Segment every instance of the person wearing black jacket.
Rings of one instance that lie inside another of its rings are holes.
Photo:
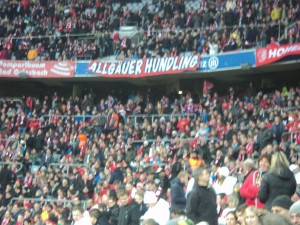
[[[171,186],[171,205],[172,209],[180,209],[184,210],[186,207],[186,201],[184,187],[188,180],[188,173],[184,171],[183,171],[178,174],[178,176],[172,181]]]
[[[276,151],[272,156],[271,164],[269,172],[263,176],[261,183],[260,189],[258,195],[259,200],[263,203],[265,203],[265,209],[271,210],[271,204],[274,199],[275,198],[280,195],[286,195],[291,196],[295,193],[297,185],[294,174],[289,170],[289,163],[284,152],[282,151]]]
[[[2,193],[6,190],[6,186],[12,182],[14,182],[12,178],[13,178],[13,173],[8,167],[8,165],[4,164],[4,165],[0,172],[0,192]]]
[[[89,214],[91,221],[92,225],[110,225],[110,224],[106,216],[105,212],[100,210],[96,208],[89,210]]]
[[[118,221],[118,225],[139,225],[140,215],[139,211],[139,207],[137,203],[130,198],[130,193],[123,189],[119,191],[118,196],[120,203],[120,207]]]
[[[207,222],[211,225],[217,225],[218,223],[217,207],[216,200],[216,194],[212,187],[209,186],[210,173],[207,169],[202,167],[195,170],[194,172],[195,184],[191,192],[188,196],[187,205],[186,209],[187,217],[192,220],[196,224],[203,222]]]
[[[270,129],[266,128],[266,124],[263,122],[261,122],[260,127],[260,129],[257,135],[257,141],[259,149],[259,152],[261,152],[263,148],[272,142],[272,134]]]
[[[108,200],[109,217],[109,221],[111,225],[116,225],[118,224],[119,208],[118,204],[117,203],[118,200],[116,196],[112,195],[114,196],[110,196]]]
[[[109,184],[113,184],[116,180],[119,180],[122,184],[124,180],[124,178],[123,174],[120,168],[121,167],[121,163],[119,161],[117,164],[117,168],[112,172],[109,180]]]

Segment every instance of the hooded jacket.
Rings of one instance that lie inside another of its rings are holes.
[[[277,175],[270,173],[268,173],[264,175],[262,181],[259,191],[258,196],[259,200],[263,203],[265,203],[265,209],[266,209],[270,210],[272,202],[277,196],[282,195],[287,195],[291,197],[294,193],[295,193],[297,184],[293,173],[286,167],[284,167],[280,169],[280,173],[281,174]]]

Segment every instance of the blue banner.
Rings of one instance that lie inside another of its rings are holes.
[[[202,56],[200,61],[200,65],[199,66],[198,71],[204,71],[211,72],[221,70],[229,70],[234,69],[241,68],[241,65],[246,64],[251,67],[255,66],[255,52],[253,49],[253,51],[229,53],[220,55],[212,56]]]
[[[85,76],[93,76],[93,74],[86,69],[88,69],[89,61],[87,62],[77,62],[75,74],[76,77]]]

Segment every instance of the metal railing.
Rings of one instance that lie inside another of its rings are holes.
[[[170,142],[174,140],[183,141],[193,141],[198,138],[194,137],[195,138],[181,138],[177,137],[173,139],[163,139],[159,142],[163,143]],[[146,139],[144,140],[134,140],[132,141],[133,145],[135,142],[136,144],[143,143],[146,141],[149,143],[154,143],[159,141],[156,139]],[[211,138],[213,137],[209,137],[208,136],[207,141],[217,141],[220,139],[216,137]]]
[[[284,111],[289,112],[287,111],[292,111],[300,109],[300,106],[291,106],[293,107],[288,107],[276,108],[272,108],[264,110],[266,112],[271,112],[280,111],[281,115]]]
[[[15,197],[11,199],[10,203],[16,202],[17,201],[36,202],[40,202],[42,204],[47,202],[47,203],[51,202],[49,203],[63,204],[64,208],[65,207],[69,204],[72,204],[73,201],[71,200],[64,200],[51,198],[49,199],[33,198],[29,198]],[[80,203],[85,211],[86,207],[87,200],[81,200]]]
[[[288,31],[292,28],[296,26],[298,22],[297,21],[289,25],[284,29],[284,33],[285,37],[288,37]]]
[[[149,118],[151,119],[151,123],[153,123],[155,119],[161,119],[163,118],[167,120],[168,121],[172,120],[173,117],[179,117],[186,116],[193,119],[196,118],[196,114],[194,113],[186,114],[188,113],[183,113],[181,114],[139,114],[129,115],[128,118],[130,118],[135,123],[137,123],[137,121],[139,118],[142,119]]]
[[[70,174],[69,173],[70,168],[84,168],[88,166],[88,164],[70,163],[52,163],[48,165],[50,166],[48,167],[52,167],[54,168],[58,167],[63,169],[66,174]]]
[[[2,165],[12,165],[17,167],[17,169],[15,173],[17,174],[18,173],[22,170],[23,166],[23,164],[19,162],[0,162],[0,167],[2,167]]]

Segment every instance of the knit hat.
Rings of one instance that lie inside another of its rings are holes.
[[[288,210],[290,208],[293,203],[294,202],[292,202],[290,197],[286,195],[281,195],[279,196],[278,196],[273,200],[271,206],[272,204],[272,208],[274,206],[278,206]]]
[[[289,212],[290,214],[295,213],[300,213],[300,200],[298,201],[293,204],[292,205],[289,210]]]

